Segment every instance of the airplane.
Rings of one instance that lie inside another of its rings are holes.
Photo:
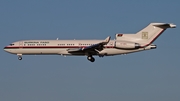
[[[19,60],[22,60],[22,55],[60,55],[65,56],[69,55],[82,56],[87,56],[87,58],[90,62],[94,62],[95,60],[96,59],[92,56],[97,56],[101,57],[106,56],[111,56],[125,54],[137,52],[146,50],[155,49],[156,47],[157,46],[152,43],[168,28],[176,28],[176,25],[175,25],[171,23],[150,23],[149,25],[135,34],[116,34],[116,36],[115,40],[110,40],[111,37],[109,36],[104,40],[58,40],[60,39],[54,40],[25,40],[14,42],[5,47],[4,48],[5,51],[12,54],[16,54],[17,55]]]

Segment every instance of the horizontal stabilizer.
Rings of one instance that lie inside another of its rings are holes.
[[[141,30],[135,34],[116,34],[116,40],[125,41],[134,42],[138,43],[143,47],[147,46],[153,43],[166,29],[171,28],[176,28],[176,25],[171,23],[150,23],[149,25]]]
[[[172,24],[164,23],[154,23],[154,26],[158,27],[167,28],[176,28],[176,25]]]

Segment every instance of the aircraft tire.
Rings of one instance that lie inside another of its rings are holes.
[[[87,59],[92,62],[96,61],[95,60],[95,58],[91,56],[88,56]]]
[[[92,57],[90,61],[93,62],[95,61],[95,58]]]
[[[17,58],[20,60],[22,60],[22,57],[20,56]]]

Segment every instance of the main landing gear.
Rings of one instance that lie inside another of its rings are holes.
[[[92,62],[96,61],[95,60],[95,58],[91,56],[88,56],[87,59]]]

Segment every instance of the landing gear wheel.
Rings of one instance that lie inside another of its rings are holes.
[[[95,60],[95,58],[91,56],[88,56],[87,59],[92,62],[96,61]]]
[[[93,58],[89,61],[94,62],[95,60],[95,58],[91,57]]]
[[[22,57],[20,56],[17,58],[20,60],[22,60]]]

